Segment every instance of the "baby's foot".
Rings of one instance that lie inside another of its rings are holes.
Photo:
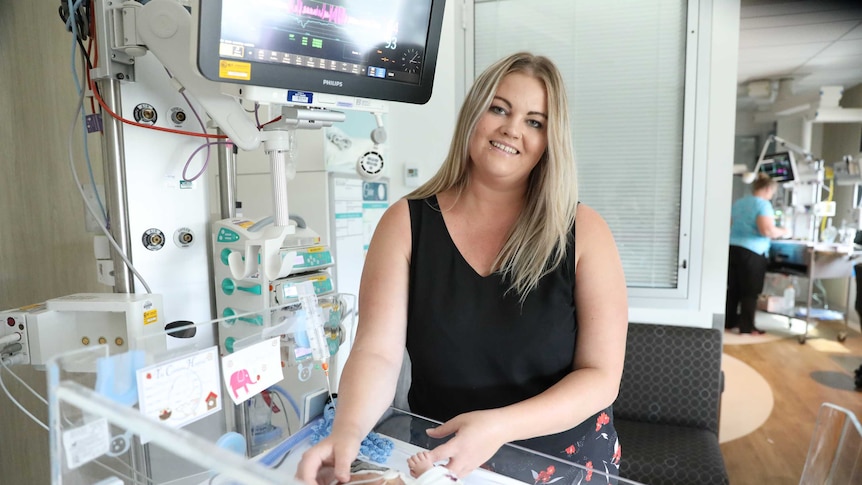
[[[433,461],[430,455],[427,451],[422,451],[410,457],[409,457],[407,461],[411,476],[417,478],[426,471],[433,467]]]

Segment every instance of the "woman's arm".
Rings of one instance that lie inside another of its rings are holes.
[[[787,228],[779,227],[775,226],[774,216],[758,215],[756,221],[757,227],[760,234],[773,239],[786,236],[790,233]]]
[[[336,478],[344,482],[349,480],[349,466],[356,457],[361,442],[377,422],[384,411],[391,405],[400,371],[406,336],[409,265],[412,239],[408,204],[403,198],[388,209],[377,225],[365,259],[360,285],[359,304],[360,311],[356,337],[339,383],[337,408],[330,437],[305,453],[297,471],[297,478],[313,484],[318,471],[324,465],[334,466]]]
[[[626,285],[622,267],[610,229],[595,211],[581,204],[576,216],[576,284],[574,296],[577,309],[579,329],[572,372],[546,391],[532,398],[501,408],[463,414],[430,431],[430,435],[439,438],[456,432],[456,437],[432,451],[435,461],[450,459],[447,467],[459,476],[464,476],[490,458],[503,443],[561,432],[576,426],[613,402],[617,397],[623,366],[628,320]]]

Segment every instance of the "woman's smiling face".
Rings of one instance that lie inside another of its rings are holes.
[[[470,142],[469,149],[472,177],[498,179],[502,181],[526,183],[527,178],[547,148],[547,95],[543,82],[527,73],[515,72],[507,75],[502,79],[489,108],[479,119]]]

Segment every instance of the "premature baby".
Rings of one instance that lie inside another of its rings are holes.
[[[354,461],[351,467],[351,480],[344,485],[461,485],[460,479],[443,466],[435,466],[429,452],[423,451],[408,458],[407,462],[410,473],[410,477],[396,470],[359,460]],[[333,480],[330,485],[336,485],[340,482]]]

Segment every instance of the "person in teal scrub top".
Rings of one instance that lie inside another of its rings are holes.
[[[771,201],[777,187],[777,182],[764,173],[759,173],[752,185],[752,194],[736,201],[732,206],[726,306],[725,329],[738,329],[740,333],[758,335],[764,332],[756,328],[754,322],[757,299],[762,290],[766,272],[771,239],[784,237],[789,235],[787,228],[776,227],[773,207]]]

